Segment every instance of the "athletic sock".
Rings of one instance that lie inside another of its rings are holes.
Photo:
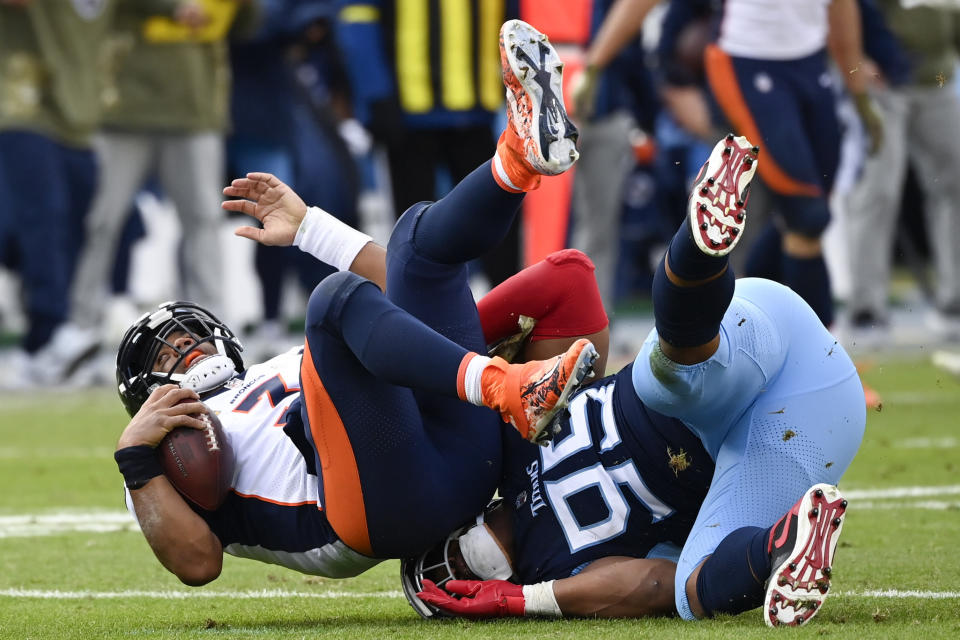
[[[444,264],[455,264],[464,263],[484,255],[499,244],[507,236],[523,198],[524,193],[504,191],[492,177],[490,166],[492,162],[488,161],[466,176],[443,198],[423,210],[414,230],[413,242],[419,252],[431,260]]]
[[[701,568],[697,579],[696,590],[699,603],[709,618],[719,613],[736,614],[763,605],[764,585],[771,571],[771,564],[767,547],[771,528],[743,527],[732,532],[723,539]]]
[[[656,327],[660,337],[675,347],[694,347],[708,343],[718,334],[720,325],[733,296],[735,285],[732,269],[728,269],[721,275],[703,284],[690,287],[682,287],[671,282],[665,271],[662,259],[653,280],[652,291]]]
[[[833,302],[828,271],[822,255],[811,258],[798,258],[784,254],[782,262],[783,276],[783,283],[791,288],[807,302],[817,315],[823,324],[828,327],[832,324],[834,317]]]
[[[492,161],[491,171],[493,178],[502,189],[511,193],[519,193],[537,189],[541,183],[542,175],[533,168],[525,159],[523,142],[510,124],[499,137],[496,153]]]
[[[668,251],[669,265],[673,273],[684,280],[695,281],[704,280],[720,273],[728,264],[728,256],[719,257],[706,254],[697,246],[690,231],[689,223],[686,219],[672,238]]]
[[[492,358],[471,352],[463,357],[458,370],[457,383],[457,389],[460,399],[475,405],[483,406],[482,380],[483,372],[490,363]]]

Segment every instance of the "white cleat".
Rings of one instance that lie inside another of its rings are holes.
[[[772,570],[767,584],[764,605],[764,620],[768,626],[799,626],[807,623],[820,609],[830,589],[833,559],[848,504],[835,485],[817,484],[810,488],[794,506],[772,529],[768,548],[771,558]]]
[[[745,137],[729,134],[717,143],[695,181],[688,204],[688,213],[692,235],[698,247],[706,254],[719,257],[727,255],[736,246],[745,225],[745,208],[749,193],[749,185],[756,171],[759,148],[751,145]]]
[[[563,63],[546,36],[525,22],[518,20],[509,20],[500,29],[500,51],[509,117],[523,145],[523,157],[537,172],[546,175],[557,175],[569,169],[579,157],[576,147],[578,131],[568,117],[563,101],[562,84]]]

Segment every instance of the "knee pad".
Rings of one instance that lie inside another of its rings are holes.
[[[786,227],[790,231],[814,238],[820,237],[830,222],[831,216],[827,200],[823,198],[809,198],[795,197],[784,203],[783,208],[783,216]]]

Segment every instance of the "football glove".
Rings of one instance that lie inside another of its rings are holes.
[[[417,594],[420,599],[451,614],[474,619],[513,616],[524,616],[526,607],[522,586],[501,580],[477,581],[473,580],[450,580],[445,585],[446,591],[438,587],[431,580],[423,579],[424,589]],[[454,595],[463,596],[457,599]]]

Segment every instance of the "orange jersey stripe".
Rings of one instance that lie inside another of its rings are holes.
[[[799,181],[791,177],[777,164],[772,155],[767,151],[758,127],[740,89],[731,58],[715,44],[707,45],[704,56],[705,71],[714,96],[729,121],[738,134],[743,135],[761,149],[760,160],[757,170],[765,183],[776,193],[787,196],[821,197],[823,193],[819,186]]]
[[[250,499],[254,499],[265,502],[282,506],[293,506],[316,505],[318,501],[312,500],[308,500],[297,502],[287,502],[275,500],[252,494],[245,494],[233,489],[232,492],[242,498]],[[322,506],[318,508],[322,510]]]
[[[354,550],[366,555],[373,555],[366,518],[362,487],[353,450],[342,421],[313,364],[308,343],[304,351],[301,367],[302,392],[312,436],[320,458],[324,485],[324,499],[328,520],[339,538]]]

